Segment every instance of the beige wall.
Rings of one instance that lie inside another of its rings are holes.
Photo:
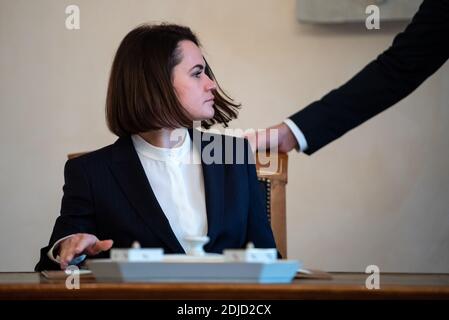
[[[32,269],[38,257],[38,249],[47,243],[55,219],[59,212],[65,157],[68,152],[94,149],[113,142],[115,137],[106,130],[103,110],[107,77],[113,54],[123,36],[134,26],[144,21],[168,21],[189,25],[197,32],[218,78],[227,91],[244,105],[240,118],[232,126],[247,128],[264,127],[275,123],[318,98],[347,79],[385,48],[404,24],[382,25],[380,31],[366,31],[363,24],[324,27],[300,25],[295,18],[295,0],[195,0],[49,1],[0,0],[0,136],[1,146],[0,169],[0,271]],[[384,271],[442,272],[449,270],[449,105],[449,67],[448,63],[419,89],[396,106],[310,157],[300,154],[291,153],[288,192],[288,241],[290,257],[302,260],[307,266],[329,270],[348,270],[363,271],[368,264],[376,264]],[[73,32],[65,29],[65,6],[76,3],[81,8],[81,29]]]

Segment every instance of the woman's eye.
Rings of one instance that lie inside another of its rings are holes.
[[[198,73],[194,73],[193,76],[193,77],[198,78],[200,78],[201,74],[201,72],[196,72]]]

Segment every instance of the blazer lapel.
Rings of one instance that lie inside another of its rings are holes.
[[[137,212],[151,229],[162,241],[166,246],[176,253],[183,253],[184,251],[171,228],[168,221],[157,200],[149,183],[137,154],[135,150],[130,137],[118,138],[114,146],[114,150],[111,168],[113,174],[130,202]]]
[[[208,224],[208,236],[211,240],[205,246],[205,250],[212,248],[221,228],[223,224],[224,210],[224,166],[219,163],[208,164],[204,162],[203,153],[204,148],[210,143],[214,143],[217,147],[219,143],[221,148],[223,145],[221,139],[218,144],[214,139],[220,139],[221,136],[201,132],[197,130],[189,130],[189,134],[193,137],[193,146],[198,149],[199,147],[203,173],[206,205]],[[213,149],[211,155],[213,159]],[[205,151],[208,152],[209,148]]]

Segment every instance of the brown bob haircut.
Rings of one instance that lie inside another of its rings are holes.
[[[151,25],[145,24],[139,26],[128,33],[122,41],[118,49],[113,62],[108,86],[106,102],[106,119],[109,129],[115,134],[120,137],[163,128],[192,127],[192,120],[179,101],[175,92],[172,82],[172,72],[174,67],[179,64],[182,58],[178,45],[180,41],[187,40],[191,41],[200,47],[200,43],[195,35],[188,27],[170,24]],[[205,74],[217,83],[217,89],[213,91],[215,117],[201,122],[203,127],[208,128],[214,124],[219,123],[226,127],[228,122],[237,117],[240,104],[236,104],[219,86],[210,67],[206,61]]]

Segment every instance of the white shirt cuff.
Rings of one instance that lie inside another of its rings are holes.
[[[48,258],[54,262],[59,264],[60,263],[60,259],[59,255],[55,257],[54,256],[53,252],[59,245],[62,241],[75,235],[76,234],[72,234],[62,238],[55,242],[54,244],[47,253]],[[77,257],[76,257],[69,262],[69,265],[76,265],[82,262],[86,257],[86,255],[84,254]]]
[[[299,149],[300,152],[304,152],[308,147],[308,145],[305,137],[301,130],[298,127],[291,119],[286,119],[282,122],[285,123],[287,125],[292,132],[296,139],[298,143]]]

